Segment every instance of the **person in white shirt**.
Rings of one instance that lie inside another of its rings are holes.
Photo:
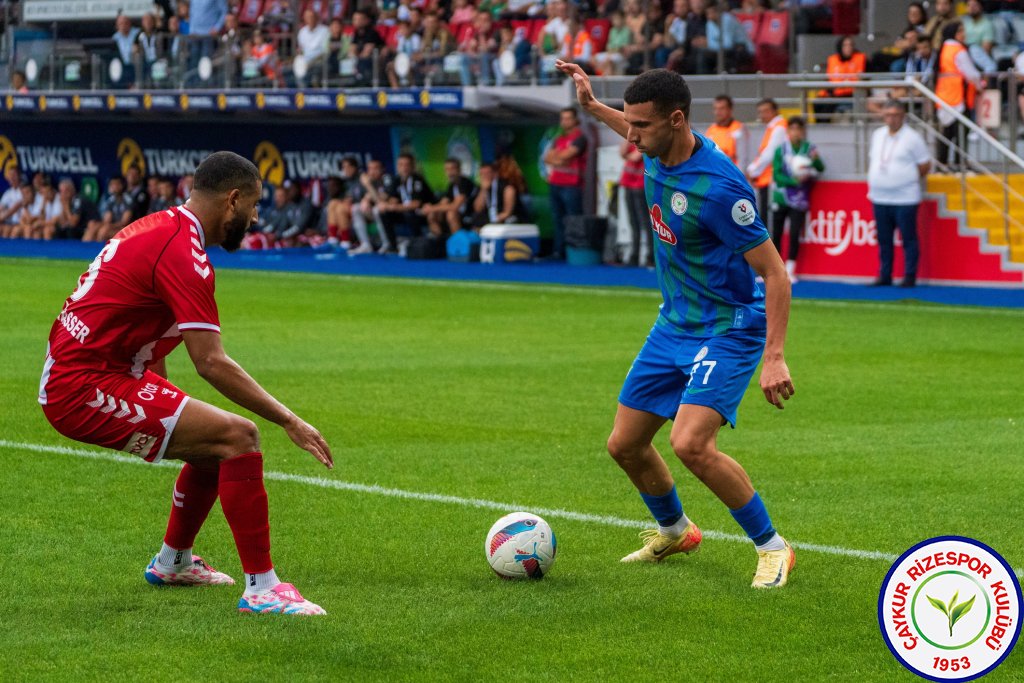
[[[919,252],[917,234],[917,212],[922,197],[921,180],[931,169],[932,157],[924,138],[915,130],[905,124],[906,107],[901,101],[889,100],[881,110],[885,124],[873,132],[869,151],[868,198],[873,204],[880,254],[879,276],[872,286],[887,286],[892,284],[893,249],[894,230],[899,228],[905,252],[905,273],[901,287],[915,287]]]
[[[330,32],[327,26],[321,24],[318,14],[311,9],[307,9],[303,14],[303,27],[298,31],[297,38],[298,52],[305,60],[311,75],[315,76],[315,71],[322,68],[322,61],[327,56]],[[299,87],[305,87],[307,78],[303,77],[298,80]]]
[[[16,163],[9,161],[3,173],[9,185],[0,197],[0,237],[10,237],[13,229],[18,223],[18,215],[22,206],[22,193],[20,188],[25,182]]]

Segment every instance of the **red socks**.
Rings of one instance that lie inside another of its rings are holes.
[[[178,550],[192,549],[196,537],[218,495],[218,469],[200,469],[186,463],[180,473],[174,487],[173,502],[164,542],[168,546]]]
[[[270,556],[270,542],[268,500],[263,481],[263,461],[261,452],[252,452],[225,460],[220,463],[218,489],[224,514],[233,534],[244,572],[250,574],[266,572],[273,568]]]

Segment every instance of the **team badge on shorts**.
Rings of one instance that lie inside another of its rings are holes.
[[[993,549],[973,539],[945,535],[916,544],[897,559],[883,582],[878,603],[878,621],[885,642],[898,661],[917,675],[932,681],[967,681],[981,677],[997,667],[1011,652],[1020,634],[1021,588],[1013,569]]]
[[[672,196],[670,201],[671,209],[676,215],[682,215],[687,211],[688,203],[686,195],[680,192],[675,192]]]

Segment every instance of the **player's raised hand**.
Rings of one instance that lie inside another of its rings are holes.
[[[590,79],[579,65],[561,60],[556,60],[555,65],[558,70],[567,75],[572,77],[575,83],[578,101],[582,107],[586,107],[595,100]]]
[[[284,425],[285,431],[294,443],[311,454],[329,469],[333,468],[334,461],[329,446],[318,430],[296,416],[295,420]]]
[[[760,386],[768,402],[773,404],[780,410],[784,408],[783,401],[787,400],[794,395],[795,391],[788,367],[783,360],[769,361],[765,360],[760,379]]]

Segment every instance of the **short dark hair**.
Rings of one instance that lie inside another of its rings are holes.
[[[734,108],[734,102],[730,95],[724,94],[720,94],[714,98],[714,102],[725,102],[730,108]]]
[[[900,110],[903,113],[907,113],[907,107],[905,103],[899,100],[893,98],[889,98],[884,104],[882,108],[885,109],[895,108]]]
[[[759,103],[755,106],[759,107],[763,105],[770,105],[774,110],[778,111],[778,104],[774,99],[766,97],[757,102]]]
[[[560,110],[560,114],[566,112],[571,113],[575,120],[579,121],[579,115],[577,111],[574,107],[565,107]]]
[[[459,166],[461,169],[461,161],[453,157],[448,157],[450,158],[445,159],[444,165],[451,164],[455,164]]]
[[[682,111],[685,118],[689,120],[692,98],[689,87],[681,75],[673,71],[659,68],[646,71],[635,78],[626,89],[623,95],[624,102],[631,105],[652,102],[657,112],[662,115],[667,116],[677,109]]]
[[[806,122],[804,118],[800,116],[792,116],[787,119],[787,127],[793,126],[797,126],[803,129],[806,129]]]
[[[957,33],[963,25],[961,21],[957,20],[949,23],[942,30],[941,37],[943,41],[955,39]]]
[[[412,154],[407,152],[403,152],[397,156],[397,160],[400,160],[404,158],[409,160],[413,164],[415,165],[415,159]]]
[[[196,169],[193,180],[193,191],[203,192],[213,194],[223,194],[235,189],[248,193],[256,191],[261,181],[260,173],[256,166],[250,161],[233,152],[227,151],[220,151],[212,154],[202,161]]]

